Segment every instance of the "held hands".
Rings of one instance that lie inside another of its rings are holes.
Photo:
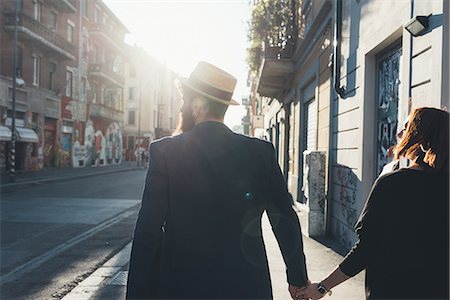
[[[309,283],[306,287],[298,290],[295,296],[296,296],[295,300],[308,299],[315,300],[320,299],[326,295],[326,293],[323,294],[319,292],[318,287],[319,283]]]
[[[305,300],[309,299],[314,300],[321,299],[325,294],[320,293],[318,290],[318,283],[312,283],[308,280],[307,286],[300,288],[295,286],[289,285],[289,291],[291,296],[293,300]]]

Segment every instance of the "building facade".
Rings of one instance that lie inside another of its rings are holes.
[[[323,207],[327,232],[336,237],[343,245],[350,247],[355,241],[354,227],[373,183],[389,159],[389,150],[396,142],[397,127],[402,127],[410,112],[416,107],[427,106],[442,108],[449,106],[448,41],[449,1],[444,1],[314,0],[295,1],[297,33],[292,47],[266,47],[260,71],[253,81],[251,101],[261,101],[264,118],[265,137],[273,142],[278,152],[278,157],[288,183],[289,190],[295,200],[308,206],[313,199],[308,199],[308,176],[303,176],[308,172],[313,172],[304,160],[310,152],[321,152],[324,156],[324,199],[316,199]],[[403,25],[416,16],[425,16],[428,20],[428,27],[417,36],[412,36]]]
[[[0,129],[1,163],[2,169],[8,169],[8,158],[11,136],[13,61],[14,13],[15,5],[18,4],[18,14],[17,75],[19,79],[16,94],[16,122],[18,138],[16,145],[16,168],[20,170],[37,170],[47,167],[79,167],[120,163],[122,156],[121,130],[123,115],[123,93],[124,77],[123,70],[124,38],[127,30],[102,1],[72,0],[51,1],[47,0],[5,0],[0,3],[0,21],[2,28],[0,32],[1,55],[0,60]]]
[[[125,103],[124,126],[124,135],[123,142],[127,160],[136,160],[139,148],[147,150],[149,143],[164,136],[170,135],[175,131],[177,124],[180,105],[179,96],[175,84],[176,74],[159,61],[149,55],[142,48],[127,46],[127,59],[125,63]]]
[[[122,137],[124,104],[123,100],[125,79],[124,72],[125,45],[124,41],[125,35],[128,31],[121,22],[101,0],[90,1],[86,0],[81,0],[81,9],[79,14],[80,24],[79,40],[80,54],[80,64],[77,81],[79,85],[79,90],[86,102],[86,123],[84,129],[84,138],[74,142],[73,166],[101,166],[121,163],[123,156],[123,142]]]
[[[60,141],[63,125],[61,118],[61,99],[69,88],[66,81],[66,69],[77,67],[77,49],[74,42],[78,5],[76,1],[66,0],[64,1],[17,1],[18,9],[17,29],[18,33],[17,52],[17,67],[16,72],[19,79],[16,97],[16,122],[18,137],[16,145],[16,168],[20,170],[33,170],[58,166],[66,159],[59,154],[61,148]],[[0,22],[2,27],[0,31],[1,58],[0,65],[0,107],[2,132],[4,132],[1,138],[2,168],[6,167],[11,135],[10,127],[12,120],[11,104],[12,100],[13,56],[13,42],[15,23],[15,7],[16,1],[6,0],[0,3]]]

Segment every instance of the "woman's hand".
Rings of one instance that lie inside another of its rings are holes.
[[[298,291],[297,290],[296,299],[300,300],[301,299],[309,299],[313,300],[320,299],[326,294],[323,294],[318,291],[318,287],[319,283],[314,283],[310,284],[304,289]]]

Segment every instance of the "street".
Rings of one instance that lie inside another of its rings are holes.
[[[116,173],[63,182],[45,184],[24,188],[16,192],[2,193],[1,198],[1,261],[0,278],[2,299],[42,299],[59,298],[124,246],[131,241],[132,232],[137,214],[145,170],[135,170],[126,172]]]
[[[10,188],[1,195],[1,294],[3,299],[124,299],[126,279],[132,235],[144,181],[145,169],[131,169],[109,174],[94,175],[90,177],[23,187],[14,192]],[[304,237],[304,244],[310,280],[319,280],[333,269],[340,261],[342,257],[330,248],[308,237]],[[285,268],[278,246],[266,218],[264,218],[263,228],[268,256],[275,299],[288,299]],[[363,273],[336,288],[331,299],[363,299]]]

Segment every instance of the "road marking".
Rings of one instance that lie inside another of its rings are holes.
[[[0,276],[0,285],[10,282],[18,278],[24,274],[38,267],[45,262],[80,242],[90,237],[100,231],[110,226],[135,213],[134,208],[138,205],[136,205],[117,215],[81,234],[56,247],[33,259],[15,268],[4,275]]]

